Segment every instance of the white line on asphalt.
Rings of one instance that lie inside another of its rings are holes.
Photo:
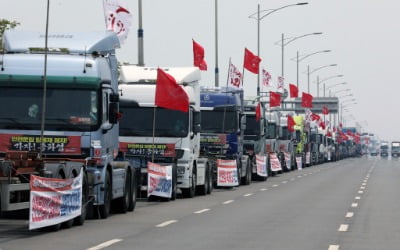
[[[351,207],[358,207],[358,203],[352,203]]]
[[[296,178],[291,178],[290,181],[294,181],[295,179]]]
[[[211,209],[206,208],[208,209],[204,209],[197,211],[195,211],[194,214],[200,214],[208,211]]]
[[[364,191],[360,190],[358,192],[359,194],[363,194]]]
[[[330,245],[328,249],[329,250],[339,250],[339,245]]]
[[[280,185],[277,184],[275,184],[271,187],[278,187]]]
[[[269,189],[265,188],[261,188],[260,191],[267,191]]]
[[[309,175],[312,175],[313,173],[314,172],[310,172]]]
[[[234,200],[230,200],[223,202],[223,204],[229,204],[234,202]]]
[[[347,212],[346,214],[346,218],[352,218],[354,215],[354,213],[352,212]]]
[[[348,230],[348,225],[346,224],[341,224],[338,230],[340,232],[347,232]]]
[[[163,228],[161,227],[165,227],[171,224],[178,222],[177,220],[170,220],[165,222],[164,222],[160,224],[156,225],[156,227]]]
[[[361,186],[360,189],[365,189],[365,186]]]
[[[356,196],[355,198],[356,200],[360,200],[362,198],[360,196]]]
[[[245,194],[242,196],[247,197],[252,196],[254,194],[252,193],[247,193],[249,194]]]
[[[110,240],[102,243],[98,245],[87,249],[88,250],[98,250],[111,246],[113,244],[117,243],[124,240],[120,239],[112,239],[114,240]]]
[[[285,184],[289,181],[283,181],[280,183]]]
[[[303,176],[298,176],[296,177],[301,178]]]
[[[367,185],[365,184],[367,183],[362,183],[363,186]]]

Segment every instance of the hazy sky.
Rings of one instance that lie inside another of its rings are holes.
[[[349,83],[330,88],[333,92],[349,88],[351,92],[341,91],[337,96],[353,94],[357,104],[348,106],[345,115],[346,125],[353,126],[355,121],[363,126],[363,130],[377,134],[382,139],[391,140],[400,139],[400,112],[397,112],[400,89],[398,77],[400,57],[400,1],[396,0],[310,0],[308,5],[291,7],[276,12],[261,20],[261,48],[262,66],[271,73],[274,81],[281,72],[281,48],[273,43],[280,41],[282,32],[287,37],[295,37],[314,32],[323,32],[323,35],[308,36],[297,40],[285,46],[285,83],[296,83],[296,62],[291,59],[296,57],[296,51],[303,55],[323,50],[333,50],[329,53],[320,53],[309,57],[300,62],[300,91],[307,91],[307,75],[303,73],[309,64],[311,69],[338,63],[338,67],[326,67],[312,74],[310,92],[316,97],[316,77],[323,79],[342,74],[343,78],[335,78],[325,81],[327,87],[343,82]],[[192,45],[192,37],[204,47],[209,70],[202,73],[202,85],[214,86],[215,49],[214,42],[214,0],[143,0],[144,58],[146,66],[191,66],[193,62]],[[220,85],[225,85],[229,58],[237,67],[242,68],[244,47],[256,53],[257,49],[257,21],[247,17],[257,11],[257,4],[261,5],[261,10],[273,9],[298,2],[282,0],[218,0],[219,14],[219,53]],[[51,0],[50,32],[61,31],[96,31],[105,29],[104,17],[101,0]],[[0,0],[0,17],[20,22],[19,30],[44,31],[46,0]],[[132,29],[127,41],[118,52],[119,61],[137,63],[137,46],[138,4],[137,0],[127,0],[130,9],[134,16]],[[256,76],[246,71],[244,84],[246,96],[256,96]],[[343,100],[352,98],[344,96]],[[324,95],[321,88],[320,96]]]

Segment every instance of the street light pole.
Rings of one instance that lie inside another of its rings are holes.
[[[329,65],[322,66],[320,67],[315,69],[310,72],[310,68],[308,64],[307,68],[307,72],[308,86],[308,93],[310,92],[309,85],[309,83],[310,75],[315,72],[324,68],[337,66],[337,64],[331,64]],[[325,94],[324,95],[325,97]]]
[[[218,58],[218,7],[217,0],[215,0],[215,87],[218,87],[219,85],[219,75]]]
[[[257,12],[250,15],[249,18],[254,18],[254,17],[255,13],[257,15],[256,21],[257,19],[257,56],[260,57],[260,21],[267,16],[275,12],[288,7],[300,5],[306,5],[309,3],[307,2],[299,2],[301,3],[292,4],[283,6],[275,9],[269,10],[264,10],[269,12],[261,16],[261,12],[265,12],[264,11],[260,11],[260,4],[258,4],[257,8]],[[257,74],[257,96],[261,95],[260,94],[260,74]]]
[[[331,79],[345,76],[343,75],[335,75],[333,76],[332,76],[325,78],[320,81],[319,78],[319,77],[318,75],[317,82],[317,95],[319,98],[319,84]],[[325,97],[325,94],[324,95]]]
[[[142,26],[142,0],[138,0],[138,40],[138,66],[144,66],[144,40],[143,42],[144,32]]]

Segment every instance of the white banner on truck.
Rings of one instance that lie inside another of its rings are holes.
[[[276,153],[271,153],[270,156],[271,170],[276,172],[277,171],[281,171],[282,169],[281,164],[278,158]]]
[[[300,170],[302,169],[302,157],[296,157],[296,159],[297,169]]]
[[[267,171],[267,165],[266,156],[258,155],[256,155],[256,161],[257,173],[259,176],[266,177],[268,176]]]
[[[287,169],[290,170],[291,170],[291,156],[289,152],[284,152],[285,161]]]
[[[54,225],[73,219],[81,214],[82,202],[82,170],[80,175],[72,179],[63,179],[47,178],[31,175],[30,184],[30,200],[29,223],[29,228],[30,230]]]
[[[239,185],[238,174],[237,165],[236,160],[226,160],[218,159],[217,162],[217,186],[226,187],[230,187]]]
[[[148,189],[147,195],[148,197],[153,196],[155,196],[167,198],[171,198],[172,194],[172,166],[170,165],[165,166],[157,164],[150,162],[148,162],[148,186],[147,191]]]

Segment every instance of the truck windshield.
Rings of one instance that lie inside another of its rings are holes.
[[[268,123],[267,127],[266,136],[267,139],[276,139],[276,124],[274,123]]]
[[[282,134],[279,139],[284,140],[289,140],[290,138],[290,132],[289,132],[287,127],[285,126],[283,127],[282,128]]]
[[[212,133],[234,133],[238,130],[237,113],[232,111],[215,111],[202,110],[201,113],[201,132]]]
[[[45,126],[45,130],[71,131],[92,131],[98,129],[100,122],[98,109],[100,105],[97,90],[87,89],[75,89],[47,88],[46,103]],[[0,87],[0,129],[14,129],[37,130],[41,129],[43,90],[42,88]]]
[[[120,122],[120,136],[146,136],[150,137],[153,136],[153,129],[154,107],[131,107],[120,105],[120,111],[122,114],[122,118]],[[160,108],[156,108],[154,137],[186,137],[188,134],[189,122],[188,113],[179,111]]]
[[[255,115],[246,115],[246,129],[244,132],[245,135],[259,135],[260,133],[260,121],[256,121]]]

